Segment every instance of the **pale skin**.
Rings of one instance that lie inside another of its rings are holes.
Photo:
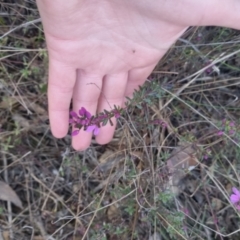
[[[70,102],[73,101],[73,110],[78,111],[82,106],[93,114],[100,112],[104,109],[111,109],[114,105],[123,106],[126,96],[130,96],[137,87],[143,84],[155,66],[169,48],[189,26],[197,26],[214,25],[240,29],[240,0],[109,0],[37,0],[38,6],[42,20],[49,54],[49,68],[48,93],[50,125],[53,135],[58,138],[64,137],[68,132],[69,110]],[[72,138],[72,147],[77,150],[85,150],[91,143],[92,133],[82,131]],[[106,144],[112,139],[115,128],[109,125],[101,128],[100,133],[96,137],[96,141],[100,144]]]

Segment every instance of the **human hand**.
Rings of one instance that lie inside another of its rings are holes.
[[[68,0],[37,0],[38,5],[43,24],[49,55],[49,76],[48,89],[49,113],[51,129],[54,136],[60,138],[65,136],[68,130],[70,101],[73,100],[73,110],[77,111],[83,106],[92,114],[111,109],[113,105],[122,106],[126,96],[130,96],[137,87],[143,84],[155,66],[168,49],[186,29],[189,25],[215,25],[236,28],[240,29],[240,0],[221,1],[217,0],[204,0],[200,1],[188,0],[157,0],[153,1],[147,0]],[[76,150],[84,150],[90,145],[92,134],[81,130],[78,135],[73,137],[72,144]],[[96,141],[100,144],[104,144],[110,141],[114,132],[114,127],[108,125],[101,128],[100,132],[96,137]]]

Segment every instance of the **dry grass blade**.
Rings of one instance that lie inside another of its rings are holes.
[[[151,236],[150,235],[149,240],[161,240],[162,239],[160,235],[156,232]]]
[[[16,205],[17,206],[22,209],[23,207],[22,208],[22,203],[20,199],[15,192],[10,186],[5,183],[1,181],[0,182],[0,199],[5,201],[9,201]]]

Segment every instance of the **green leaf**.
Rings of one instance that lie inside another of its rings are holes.
[[[107,124],[108,120],[109,119],[104,119],[103,122],[103,124],[101,125],[105,126]]]
[[[111,113],[105,109],[104,108],[104,112],[107,114]]]
[[[39,84],[40,89],[41,93],[47,93],[47,87],[48,87],[46,83],[44,84]]]
[[[113,126],[113,123],[111,119],[109,119],[110,125]]]

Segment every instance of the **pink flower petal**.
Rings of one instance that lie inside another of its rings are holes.
[[[74,130],[71,134],[71,136],[75,136],[78,135],[79,131],[80,130]]]
[[[233,193],[237,195],[239,198],[240,200],[240,191],[235,187],[232,188]]]
[[[84,116],[86,111],[87,110],[83,107],[81,107],[80,111],[79,109],[79,114],[80,116]]]
[[[88,119],[92,118],[91,117],[90,111],[89,113],[83,106],[79,111],[79,115],[87,118]]]
[[[223,135],[223,131],[220,131],[216,134],[219,136]]]
[[[99,134],[100,130],[97,126],[96,126],[94,130],[94,134],[95,136]]]
[[[90,125],[92,126],[88,126],[86,130],[88,132],[93,132],[94,135],[98,135],[100,130],[99,129],[96,125]]]
[[[76,118],[78,118],[78,116],[76,112],[72,111],[70,113],[71,117]]]
[[[231,203],[235,204],[239,202],[239,197],[237,195],[233,194],[230,196],[230,199]]]
[[[204,159],[207,160],[208,159],[208,155],[206,155],[208,154],[204,155]]]
[[[95,130],[96,126],[97,125],[90,125],[92,126],[88,126],[86,130],[88,132],[93,132]]]
[[[90,119],[92,115],[91,114],[91,113],[87,111],[86,110],[85,115],[88,119]]]

